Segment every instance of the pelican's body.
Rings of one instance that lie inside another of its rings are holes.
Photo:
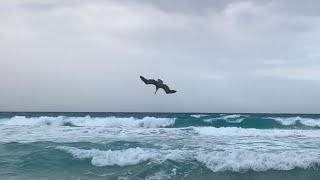
[[[160,79],[158,79],[156,86],[155,84],[156,88],[155,94],[156,94],[158,90],[161,86],[163,83],[164,82]]]
[[[164,90],[166,93],[167,94],[175,93],[177,91],[173,90],[169,90],[171,89],[165,84],[163,82],[161,79],[158,79],[157,81],[153,79],[149,79],[149,80],[145,78],[142,76],[140,76],[141,80],[146,84],[152,84],[156,86],[156,89],[155,94],[156,94],[159,88],[165,89]]]

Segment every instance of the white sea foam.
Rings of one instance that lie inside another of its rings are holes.
[[[295,130],[275,129],[258,129],[248,128],[228,127],[223,127],[219,128],[211,127],[193,127],[193,128],[199,135],[208,136],[220,136],[224,137],[225,136],[231,136],[240,137],[244,136],[259,137],[289,137],[287,136],[296,137],[320,137],[320,130]]]
[[[280,170],[291,170],[295,168],[300,168],[307,169],[316,166],[320,165],[320,156],[319,152],[308,151],[300,152],[293,151],[273,152],[257,152],[245,150],[241,151],[237,150],[232,151],[212,152],[202,152],[195,156],[196,160],[204,164],[208,168],[215,172],[228,171],[241,172],[249,170],[257,171]]]
[[[176,150],[158,151],[153,149],[131,148],[124,150],[102,150],[94,149],[88,150],[71,147],[60,146],[56,148],[65,151],[69,153],[74,157],[78,159],[91,159],[91,164],[98,167],[107,166],[115,166],[115,165],[123,167],[124,166],[134,165],[148,161],[152,161],[157,163],[161,163],[165,160],[176,160],[183,159],[180,153],[182,151]]]
[[[195,115],[191,115],[191,117],[198,118],[206,117],[210,115],[198,114],[193,114]]]
[[[41,126],[45,125],[50,126],[62,126],[68,124],[75,126],[104,127],[131,127],[154,128],[158,128],[171,126],[175,123],[175,119],[169,118],[165,118],[145,117],[142,119],[137,119],[132,117],[126,118],[106,117],[102,118],[98,117],[92,117],[88,116],[84,117],[67,117],[63,116],[55,117],[49,117],[45,116],[39,117],[30,117],[30,118],[23,116],[16,116],[12,118],[1,122],[0,124],[10,125],[27,126]]]
[[[231,148],[220,151],[212,150],[190,150],[186,149],[182,150],[167,150],[165,151],[157,149],[131,148],[123,150],[104,150],[92,149],[88,150],[71,147],[59,146],[57,149],[70,153],[73,157],[80,160],[85,159],[90,159],[92,165],[100,167],[107,166],[121,166],[121,167],[140,164],[149,161],[155,163],[160,164],[166,160],[170,160],[178,162],[183,162],[195,160],[203,164],[214,172],[222,172],[226,171],[241,172],[250,170],[257,171],[280,170],[291,170],[295,168],[299,168],[308,169],[320,165],[320,155],[319,151],[313,150],[289,150],[285,151],[281,150],[276,151],[263,149],[259,151],[243,149],[229,149]],[[156,174],[149,179],[156,179],[160,174]]]
[[[174,146],[174,144],[168,144],[168,140],[172,140],[174,142],[178,142],[190,144],[189,141],[194,141],[197,145],[201,140],[208,139],[220,139],[222,138],[227,139],[229,138],[234,140],[239,139],[246,139],[248,142],[256,139],[265,138],[267,139],[272,138],[292,137],[294,139],[299,138],[299,144],[309,140],[318,142],[318,140],[312,140],[312,138],[320,138],[320,129],[307,130],[291,129],[258,129],[248,128],[226,127],[217,128],[213,127],[200,127],[178,128],[155,128],[115,127],[79,127],[61,126],[57,127],[47,126],[22,126],[0,125],[0,142],[34,142],[41,141],[64,142],[80,142],[84,141],[88,142],[103,142],[119,140],[140,141],[142,142],[151,141],[158,146],[160,144],[166,144],[169,146],[163,146],[162,149],[167,149]]]
[[[296,117],[270,117],[267,119],[272,119],[277,121],[283,125],[287,126],[292,125],[294,125],[298,123],[298,122],[302,124],[303,125],[313,127],[320,127],[320,119],[307,118],[303,118],[303,117],[298,116]]]
[[[126,150],[112,151],[110,150],[104,151],[96,149],[87,150],[70,147],[57,147],[57,149],[65,150],[66,151],[72,154],[75,158],[80,159],[92,159],[91,161],[92,165],[99,166],[112,166],[116,165],[121,166],[125,166],[138,164],[149,160],[158,156],[154,153],[146,151],[140,148],[131,148]]]
[[[167,174],[163,171],[159,171],[161,172],[157,172],[151,176],[147,177],[146,180],[158,180],[169,179],[171,178],[171,174]]]

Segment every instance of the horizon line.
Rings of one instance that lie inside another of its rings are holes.
[[[283,112],[160,112],[138,111],[132,111],[134,112],[126,111],[0,111],[0,113],[145,113],[164,114],[273,114],[292,115],[320,115],[320,113],[301,113]]]

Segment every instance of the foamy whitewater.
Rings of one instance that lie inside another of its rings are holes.
[[[122,179],[247,179],[320,179],[320,115],[247,114],[175,114],[153,113],[0,113],[0,179]]]

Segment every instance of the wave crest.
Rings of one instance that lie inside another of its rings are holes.
[[[230,123],[241,123],[244,119],[244,118],[249,116],[247,115],[236,114],[230,115],[223,115],[225,114],[221,115],[221,117],[213,118],[209,119],[205,119],[204,122],[211,123],[214,121],[222,120],[227,122]]]
[[[320,127],[320,119],[307,118],[303,118],[303,117],[298,116],[296,117],[270,117],[267,119],[271,119],[276,121],[285,126],[296,125],[299,123],[305,126],[314,127]]]
[[[193,114],[195,115],[190,115],[191,117],[196,118],[200,118],[209,116],[210,115],[200,114]]]

